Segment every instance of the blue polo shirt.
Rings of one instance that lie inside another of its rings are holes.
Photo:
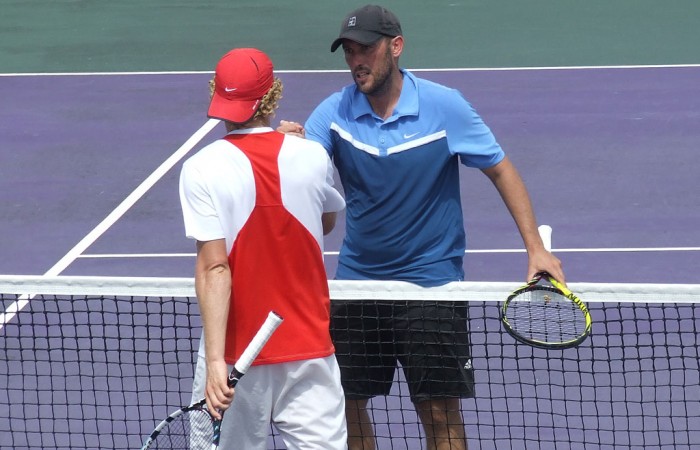
[[[467,166],[481,169],[493,166],[504,158],[504,153],[491,132],[473,108],[458,91],[415,76],[402,69],[404,77],[400,99],[391,117],[385,120],[374,114],[366,97],[352,84],[326,98],[313,112],[305,125],[307,137],[322,144],[334,160],[346,197],[346,234],[341,248],[336,279],[369,279],[409,281],[427,287],[464,279],[463,260],[466,244],[459,184],[459,160]]]

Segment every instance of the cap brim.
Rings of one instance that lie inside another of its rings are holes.
[[[335,52],[340,45],[341,45],[343,40],[346,39],[356,42],[363,45],[369,45],[373,44],[385,35],[379,33],[363,30],[348,30],[343,33],[332,43],[331,48],[331,52]]]
[[[226,99],[221,96],[214,93],[211,99],[208,111],[208,117],[227,121],[240,124],[247,122],[254,116],[260,104],[261,100],[230,100]]]

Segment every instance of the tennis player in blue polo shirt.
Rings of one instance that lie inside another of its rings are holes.
[[[400,21],[390,10],[370,4],[349,13],[342,23],[339,37],[332,43],[331,52],[341,47],[355,82],[324,100],[313,112],[304,126],[282,121],[280,129],[303,135],[322,144],[334,160],[346,195],[346,234],[339,257],[336,279],[367,280],[402,280],[428,287],[464,279],[463,260],[466,245],[459,182],[459,163],[481,170],[493,182],[514,219],[528,251],[528,279],[544,269],[559,280],[565,280],[560,261],[543,248],[528,194],[518,173],[481,117],[457,90],[422,79],[399,67],[398,61],[404,46]],[[366,409],[369,398],[389,393],[398,360],[403,367],[412,399],[425,430],[429,449],[465,449],[467,445],[459,399],[474,396],[474,383],[469,344],[466,310],[457,304],[412,302],[378,304],[374,301],[332,304],[332,334],[342,372],[350,449],[375,449],[374,431]]]

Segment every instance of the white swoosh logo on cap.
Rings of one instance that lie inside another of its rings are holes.
[[[238,89],[236,88],[229,88],[225,87],[224,90],[227,92],[232,92],[234,91]]]

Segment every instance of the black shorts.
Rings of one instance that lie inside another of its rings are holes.
[[[389,395],[398,361],[402,366],[412,402],[418,402],[434,398],[463,398],[474,397],[474,376],[472,367],[468,326],[468,308],[465,303],[458,302],[394,301],[336,301],[331,306],[331,335],[333,339],[345,394],[348,399],[365,399],[380,395]]]

